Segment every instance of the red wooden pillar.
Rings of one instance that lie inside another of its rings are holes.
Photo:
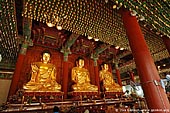
[[[154,111],[155,112],[154,110],[158,109],[161,110],[168,110],[170,109],[170,105],[168,99],[164,90],[161,86],[156,83],[160,81],[160,77],[158,73],[151,55],[149,51],[146,43],[139,25],[137,21],[136,17],[131,16],[129,11],[125,11],[125,9],[122,13],[122,17],[124,25],[128,38],[129,42],[132,52],[136,65],[139,75],[142,85],[147,103],[149,109]],[[166,113],[162,111],[161,111],[158,113]],[[168,113],[168,112],[169,111],[165,112]]]
[[[98,87],[98,93],[100,93],[100,86],[99,73],[98,66],[94,66],[95,78],[96,78],[95,82],[96,80],[96,84]]]
[[[15,68],[14,75],[13,75],[11,83],[10,88],[8,95],[8,97],[13,95],[16,93],[18,86],[17,88],[21,74],[20,76],[20,71],[21,73],[23,63],[25,56],[27,48],[27,45],[23,44],[22,46],[19,54],[18,57]]]
[[[94,59],[94,68],[95,78],[96,84],[98,87],[98,92],[100,95],[100,81],[99,74],[98,65],[98,61],[97,63],[98,58],[94,58],[93,61]]]
[[[21,71],[23,66],[22,67],[23,63],[27,50],[28,46],[34,45],[32,43],[32,42],[31,38],[30,40],[31,34],[32,20],[27,18],[23,18],[23,28],[24,28],[23,30],[24,40],[23,40],[19,55],[18,56],[18,57],[14,73],[11,84],[10,89],[8,95],[9,96],[13,95],[15,94],[17,89],[18,89],[18,83],[21,75],[20,74]]]
[[[118,80],[118,84],[121,86],[122,86],[121,75],[120,77],[120,72],[118,68],[116,68],[116,75]]]
[[[134,75],[133,71],[131,71],[129,72],[131,80],[134,82],[135,82]]]
[[[167,50],[168,50],[170,56],[170,38],[169,38],[165,36],[162,37],[162,38]]]
[[[65,61],[63,63],[63,83],[62,87],[63,85],[64,98],[67,98],[68,88],[68,63],[69,62]]]
[[[63,68],[63,80],[62,89],[64,93],[64,98],[66,99],[67,98],[68,88],[68,54],[64,53],[64,57]]]

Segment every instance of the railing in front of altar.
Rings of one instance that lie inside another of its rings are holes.
[[[107,109],[114,111],[115,113],[117,109],[119,111],[123,110],[129,113],[130,109],[135,105],[135,101],[131,99],[123,98],[120,98],[116,99],[111,99],[93,100],[85,100],[71,101],[53,102],[44,103],[42,102],[36,103],[32,103],[14,104],[9,104],[7,105],[7,109],[0,112],[7,113],[20,112],[20,113],[24,112],[25,113],[53,113],[53,109],[55,105],[56,106],[60,108],[61,113],[68,113],[75,112],[80,113],[86,111],[84,110],[89,110],[90,112],[95,113],[100,111],[104,111],[109,110]]]

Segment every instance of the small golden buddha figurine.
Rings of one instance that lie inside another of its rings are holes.
[[[73,82],[76,84],[72,85],[73,90],[76,91],[98,91],[98,87],[94,85],[93,86],[90,82],[90,75],[88,70],[84,68],[84,60],[83,58],[79,58],[78,61],[76,61],[77,66],[72,68],[72,73],[71,75]]]
[[[56,69],[54,64],[49,63],[51,55],[51,54],[48,50],[44,50],[42,53],[42,62],[35,62],[31,64],[31,70],[32,68],[31,74],[32,72],[31,76],[31,80],[23,86],[23,90],[24,89],[27,91],[60,91],[61,89],[61,85],[56,82]]]
[[[104,82],[103,83],[104,89],[105,91],[114,92],[122,92],[122,88],[119,84],[115,83],[115,81],[113,79],[112,73],[108,71],[109,67],[108,68],[108,64],[104,63],[103,65],[102,63],[102,67],[101,65],[102,69],[99,73],[100,81]]]

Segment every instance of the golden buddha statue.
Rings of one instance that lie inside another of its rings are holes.
[[[56,82],[56,69],[54,64],[49,63],[51,55],[49,51],[47,50],[46,50],[42,52],[42,62],[35,62],[31,64],[31,70],[32,68],[31,75],[31,80],[23,86],[23,90],[24,89],[27,91],[60,91],[61,89],[61,85]]]
[[[84,59],[80,58],[79,57],[78,61],[76,61],[77,66],[72,68],[72,75],[71,73],[72,80],[75,84],[72,85],[73,90],[76,91],[98,91],[98,87],[94,85],[93,86],[90,82],[90,75],[88,70],[84,68]]]
[[[104,82],[103,83],[104,89],[105,91],[114,92],[122,92],[122,88],[119,84],[115,83],[115,81],[113,79],[112,73],[108,71],[109,67],[108,68],[108,64],[104,63],[101,67],[102,67],[102,69],[99,73],[100,81]]]

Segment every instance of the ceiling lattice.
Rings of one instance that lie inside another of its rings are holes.
[[[90,1],[86,0],[52,0],[47,1],[45,0],[27,0],[25,4],[25,9],[22,16],[26,17],[45,23],[51,23],[54,25],[61,25],[63,29],[76,33],[81,35],[90,36],[94,38],[98,38],[101,41],[112,45],[119,46],[124,48],[129,49],[128,42],[121,18],[121,15],[116,11],[118,10],[113,10],[112,5],[112,4],[105,3],[105,1],[100,1],[94,0]]]
[[[143,20],[155,30],[160,33],[169,37],[170,39],[170,0],[116,0],[116,3],[115,0],[110,0],[113,1],[119,8],[122,5],[126,8],[132,11],[132,15],[135,15],[139,20]]]
[[[1,1],[0,12],[0,49],[1,47],[0,52],[2,55],[2,62],[3,62],[8,65],[13,64],[14,64],[17,58],[17,56],[19,48],[17,39],[17,35],[16,20],[15,5],[15,1],[13,0],[6,1],[5,0]]]

